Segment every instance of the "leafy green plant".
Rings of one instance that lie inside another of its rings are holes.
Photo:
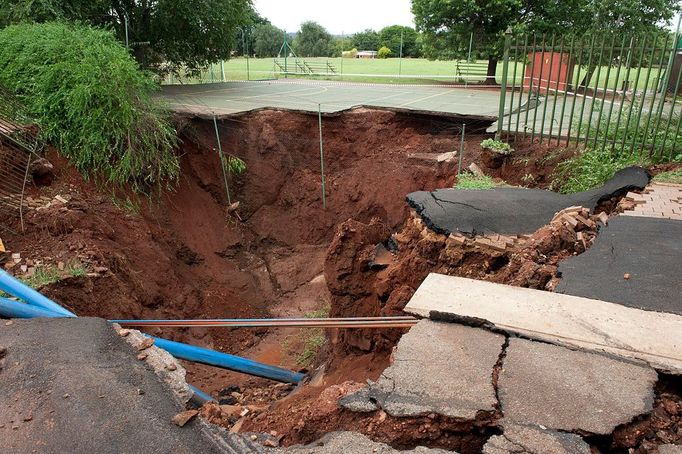
[[[682,184],[682,168],[671,171],[663,172],[657,175],[653,179],[653,181],[658,182],[667,183]]]
[[[392,51],[388,47],[384,46],[380,48],[379,47],[377,54],[377,58],[384,59],[388,58],[392,55]]]
[[[221,157],[221,161],[225,171],[237,175],[241,175],[246,170],[246,166],[245,162],[241,159],[237,157],[230,155],[226,155],[222,154]]]
[[[299,367],[308,368],[312,365],[320,349],[326,344],[327,340],[323,329],[319,328],[306,328],[301,330],[298,334],[288,337],[285,341],[283,348],[290,351],[297,346],[303,346],[296,356],[296,362]],[[330,307],[328,303],[324,303],[319,309],[304,314],[304,318],[324,318],[329,317]]]
[[[179,172],[179,161],[174,152],[176,133],[170,122],[169,115],[152,96],[157,87],[150,74],[140,71],[136,62],[111,32],[80,25],[60,23],[10,25],[0,31],[0,82],[19,96],[40,125],[43,138],[55,145],[86,176],[101,173],[110,183],[131,185],[135,190],[146,190],[149,186],[176,180]]]
[[[496,185],[492,178],[486,175],[478,176],[467,172],[459,175],[455,187],[456,189],[475,190],[485,190],[492,189],[496,187]]]
[[[507,155],[511,154],[514,150],[509,144],[499,140],[495,140],[490,138],[483,140],[480,144],[481,148],[503,155]]]

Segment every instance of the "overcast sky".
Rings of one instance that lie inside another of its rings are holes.
[[[332,34],[351,34],[369,28],[378,30],[386,26],[396,24],[401,25],[414,26],[410,0],[347,0],[339,1],[317,0],[254,0],[253,2],[260,15],[268,19],[274,25],[289,32],[294,32],[299,29],[301,22],[312,20],[321,24]]]

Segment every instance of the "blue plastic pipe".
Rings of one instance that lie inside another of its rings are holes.
[[[202,363],[248,374],[287,383],[297,383],[304,378],[303,374],[274,366],[264,364],[241,357],[212,350],[154,337],[155,345],[160,348],[164,349],[177,358]]]
[[[237,356],[159,338],[154,338],[157,346],[164,349],[177,358],[206,364],[286,383],[297,383],[303,379],[304,375],[293,371],[261,363]],[[24,318],[47,317],[75,317],[77,316],[2,270],[0,270],[0,290],[24,300],[27,304],[10,300],[4,298],[0,299],[0,306],[4,312],[0,314],[6,317]]]
[[[44,309],[18,301],[12,300],[6,298],[0,297],[0,316],[11,318],[32,318],[41,317],[52,318],[69,317],[64,315],[55,313],[55,312]]]
[[[197,388],[195,386],[187,384],[197,398],[205,402],[206,402],[216,401],[213,397]]]
[[[6,272],[0,269],[0,290],[1,290],[22,300],[31,305],[68,317],[75,317],[76,315],[46,297]]]

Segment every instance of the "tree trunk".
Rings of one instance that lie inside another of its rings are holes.
[[[498,60],[496,57],[489,57],[487,70],[485,82],[486,85],[497,85],[495,77]]]
[[[578,87],[578,90],[582,90],[583,93],[585,93],[589,82],[592,77],[593,74],[596,69],[596,65],[591,65],[593,66],[588,67],[587,71],[583,78]]]

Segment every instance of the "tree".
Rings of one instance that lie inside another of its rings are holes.
[[[251,9],[250,0],[204,0],[200,2],[191,2],[183,0],[37,0],[4,0],[0,20],[6,23],[27,22],[42,22],[52,20],[72,20],[113,29],[118,39],[123,41],[126,35],[125,18],[128,24],[128,36],[133,54],[142,67],[153,69],[186,67],[191,71],[229,57],[235,42],[236,29],[247,21]]]
[[[255,27],[253,33],[253,51],[257,57],[273,57],[277,56],[283,42],[284,31],[270,24],[262,24]]]
[[[302,57],[329,57],[333,51],[333,38],[325,28],[316,22],[310,21],[302,23],[300,31],[297,33],[293,46],[296,53]]]
[[[238,55],[245,56],[247,48],[250,54],[254,54],[255,40],[254,31],[259,25],[270,24],[269,20],[261,16],[252,7],[247,14],[247,19],[241,26],[236,29],[235,38],[235,43],[234,52]]]
[[[418,33],[411,27],[396,25],[383,28],[379,33],[379,46],[384,46],[390,48],[394,55],[399,55],[401,44],[401,34],[402,36],[402,56],[412,57],[416,57],[420,55],[420,50],[418,42]]]
[[[552,0],[463,0],[455,2],[444,2],[429,0],[412,0],[412,9],[417,27],[423,34],[423,52],[430,59],[466,58],[471,34],[474,42],[473,57],[489,59],[486,83],[495,83],[496,66],[503,50],[503,36],[506,29],[510,28],[516,33],[520,32],[555,33],[566,36],[583,36],[588,33],[636,33],[655,30],[662,23],[668,23],[679,6],[675,0],[573,0],[556,2]]]
[[[352,36],[351,41],[353,47],[362,50],[376,50],[380,47],[379,40],[379,34],[375,31],[371,29],[366,29],[366,30],[356,33]]]

